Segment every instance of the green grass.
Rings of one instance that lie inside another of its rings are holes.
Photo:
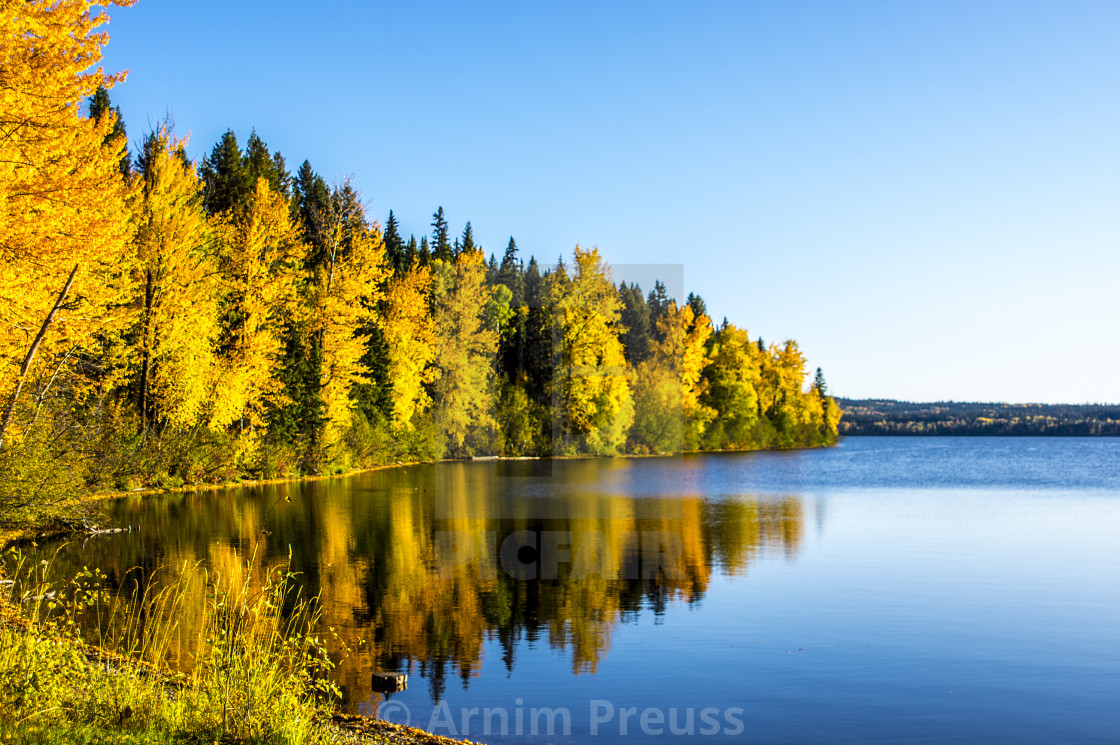
[[[89,570],[62,586],[48,583],[49,566],[16,561],[0,622],[0,742],[41,743],[317,743],[333,739],[328,723],[337,691],[326,677],[332,666],[314,629],[318,619],[315,603],[300,597],[291,573],[276,569],[247,572],[242,582],[225,582],[196,567],[180,573],[180,579],[164,589],[139,592],[124,598],[108,598],[99,588],[101,575]],[[193,639],[184,639],[185,599],[190,582],[204,582],[207,598]],[[181,647],[190,651],[190,672],[178,675],[165,664],[169,652]],[[87,637],[90,617],[96,618],[96,646],[84,643],[77,619],[85,619]]]

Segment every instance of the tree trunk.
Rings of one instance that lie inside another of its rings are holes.
[[[154,293],[152,272],[149,270],[146,275],[145,302],[143,328],[143,337],[144,351],[141,376],[139,383],[138,406],[141,422],[140,428],[142,434],[148,430],[148,395],[151,361],[151,346],[149,338]]]
[[[27,375],[38,349],[57,313],[63,304],[71,288],[80,265],[76,264],[50,312],[49,312],[31,346],[22,365],[16,387],[9,401],[3,420],[0,424],[0,451],[4,445],[4,439],[13,416],[19,395],[26,380]]]

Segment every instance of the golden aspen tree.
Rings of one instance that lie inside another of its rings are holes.
[[[222,214],[218,230],[225,296],[223,310],[222,359],[213,382],[214,392],[210,421],[213,426],[222,427],[238,422],[243,430],[262,426],[265,404],[279,400],[282,393],[276,374],[282,349],[282,323],[286,313],[293,313],[300,270],[298,257],[302,254],[299,232],[291,220],[288,205],[282,195],[272,191],[264,178],[258,181],[244,210]]]
[[[435,354],[432,320],[428,313],[428,296],[431,280],[429,267],[417,267],[398,275],[389,283],[384,300],[381,322],[388,350],[389,366],[389,378],[392,382],[391,398],[394,426],[411,430],[415,416],[426,410],[431,401],[425,389],[434,372],[430,365]]]
[[[359,215],[354,215],[347,221],[331,226],[332,235],[328,246],[345,245],[345,250],[329,252],[327,261],[317,269],[313,293],[313,327],[319,338],[321,353],[320,376],[320,394],[325,428],[321,445],[326,448],[337,442],[350,422],[352,406],[351,391],[355,385],[370,382],[368,371],[360,361],[366,350],[364,338],[357,332],[376,322],[376,309],[382,295],[380,287],[388,272],[384,260],[384,253],[380,233],[368,229]]]
[[[112,115],[94,119],[81,116],[81,104],[101,86],[110,87],[125,77],[88,69],[99,62],[107,34],[95,30],[108,20],[105,13],[92,14],[89,0],[5,0],[0,3],[0,401],[4,411],[0,423],[0,446],[11,422],[21,388],[44,371],[51,380],[77,352],[92,345],[96,337],[119,329],[120,316],[109,312],[127,293],[119,268],[129,239],[128,189],[118,166],[126,144],[122,138],[108,138],[116,122]],[[130,6],[129,0],[119,0],[110,4]]]
[[[486,268],[484,256],[480,250],[461,252],[451,264],[436,259],[433,263],[433,320],[435,345],[433,395],[437,424],[442,430],[452,451],[463,451],[469,434],[488,431],[494,424],[492,379],[497,350],[498,333],[486,323],[486,308],[492,296],[486,281]]]
[[[678,308],[675,302],[670,302],[666,311],[657,321],[658,337],[650,344],[650,367],[658,367],[670,371],[675,388],[670,399],[678,403],[682,423],[682,432],[685,447],[697,448],[703,428],[715,417],[715,411],[701,402],[701,397],[707,387],[702,373],[709,362],[705,348],[712,332],[709,318],[705,315],[695,318],[693,309],[687,304]]]
[[[202,414],[209,390],[218,333],[217,319],[219,286],[216,277],[217,265],[213,233],[202,202],[202,185],[183,151],[186,141],[173,139],[165,125],[147,137],[139,160],[141,193],[137,215],[136,247],[139,299],[139,313],[134,354],[138,373],[139,412],[146,424],[158,420],[177,427],[195,423]]]
[[[747,331],[726,323],[716,334],[710,353],[711,360],[705,373],[709,386],[702,400],[718,413],[706,436],[706,446],[711,449],[742,448],[750,446],[754,428],[760,417],[759,388],[761,384],[761,358],[763,354],[749,337]]]
[[[575,439],[565,446],[603,454],[615,452],[622,446],[633,419],[633,405],[623,346],[620,337],[620,322],[622,303],[611,281],[609,266],[601,259],[597,247],[589,250],[576,246],[574,253],[574,272],[571,278],[561,268],[554,273],[550,287],[551,301],[559,348],[552,384],[562,430]]]

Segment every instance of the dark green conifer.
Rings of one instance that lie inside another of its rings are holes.
[[[211,214],[218,214],[230,210],[239,209],[246,203],[251,188],[249,172],[247,168],[235,134],[228,129],[201,164],[200,173],[204,187],[203,191],[204,205]]]
[[[383,242],[389,266],[398,274],[404,267],[404,244],[399,233],[399,225],[392,210],[390,210],[383,236]]]
[[[449,227],[441,205],[434,214],[431,225],[433,229],[431,246],[432,258],[450,262],[455,258],[449,240]]]
[[[127,145],[127,134],[124,122],[119,107],[112,106],[108,91],[104,86],[99,86],[96,92],[89,100],[89,118],[99,120],[104,116],[109,113],[115,116],[113,129],[105,139],[106,144],[123,137],[125,141],[125,148],[120,163],[120,169],[123,176],[130,176],[132,163],[130,154]]]

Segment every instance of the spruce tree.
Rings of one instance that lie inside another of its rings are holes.
[[[294,181],[294,202],[303,239],[308,247],[308,256],[305,262],[307,268],[312,269],[321,264],[325,253],[326,229],[323,219],[329,210],[330,190],[325,181],[312,168],[309,162],[305,160],[301,166]]]
[[[116,117],[111,133],[105,137],[104,142],[107,144],[120,138],[124,138],[127,144],[127,134],[124,122],[119,107],[112,106],[108,90],[101,84],[89,101],[89,118],[99,121],[109,112]],[[126,146],[120,162],[120,169],[123,176],[130,176],[132,165],[131,156]]]
[[[251,189],[258,178],[265,178],[272,190],[283,195],[287,199],[291,197],[292,180],[286,169],[284,158],[280,153],[271,154],[268,147],[253,129],[247,142],[244,157],[244,166],[247,172],[247,179]]]
[[[688,306],[692,309],[694,318],[699,318],[702,316],[707,316],[706,302],[697,294],[693,293],[689,293],[687,300]]]
[[[422,237],[418,253],[418,266],[428,266],[432,258],[433,258],[430,250],[428,241],[426,237]]]
[[[469,220],[466,224],[461,240],[459,242],[460,252],[471,252],[476,249],[471,222]]]
[[[404,267],[404,244],[399,233],[399,225],[392,210],[390,210],[385,229],[383,239],[387,260],[393,271],[399,273]]]
[[[619,293],[622,300],[621,321],[624,331],[621,337],[625,347],[626,357],[632,365],[637,365],[649,356],[651,335],[651,315],[650,308],[639,286],[635,283],[620,283]]]
[[[449,241],[449,227],[441,205],[434,214],[431,225],[433,229],[432,238],[432,258],[442,260],[449,263],[454,259],[451,245]]]
[[[827,385],[821,366],[816,369],[812,388],[823,398],[827,395]]]
[[[235,134],[231,130],[227,130],[208,156],[203,159],[199,170],[204,184],[204,204],[209,213],[213,215],[240,208],[248,202],[253,185]]]
[[[657,280],[647,299],[650,315],[650,327],[651,337],[658,341],[662,341],[662,337],[658,329],[658,321],[668,313],[670,305],[674,300],[668,296],[666,286],[659,280]]]
[[[402,271],[407,271],[413,268],[419,260],[419,251],[417,242],[414,235],[410,235],[409,241],[403,252],[402,261]]]

